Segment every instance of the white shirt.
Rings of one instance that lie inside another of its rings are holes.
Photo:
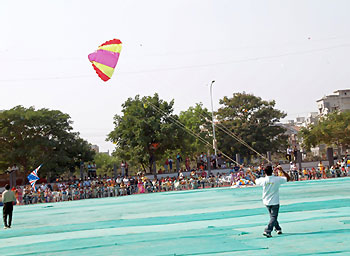
[[[277,205],[280,203],[279,200],[279,189],[280,185],[287,182],[287,178],[285,177],[271,176],[265,176],[265,177],[257,179],[256,181],[256,185],[263,186],[263,193],[262,197],[264,205]]]
[[[3,203],[16,202],[16,199],[14,194],[13,191],[9,190],[5,190],[2,194],[2,201]]]
[[[13,171],[18,171],[19,170],[18,166],[14,166],[10,169]]]
[[[125,185],[129,185],[129,179],[128,178],[124,178],[123,181]]]

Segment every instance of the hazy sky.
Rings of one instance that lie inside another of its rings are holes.
[[[152,95],[157,91],[161,98],[167,100],[175,99],[175,112],[178,113],[199,102],[210,109],[209,83],[214,79],[213,95],[214,109],[219,108],[219,99],[237,92],[249,92],[268,100],[275,99],[278,108],[288,113],[287,119],[304,116],[311,111],[317,111],[316,100],[338,89],[349,88],[350,30],[350,1],[295,0],[287,1],[181,0],[172,1],[164,0],[111,1],[63,0],[50,1],[44,0],[0,0],[0,109],[8,109],[18,105],[29,107],[57,109],[69,114],[74,122],[74,129],[91,143],[99,145],[102,151],[113,150],[113,144],[105,141],[106,136],[113,128],[113,116],[121,111],[121,105],[128,97]],[[115,74],[106,84],[96,74],[87,58],[101,43],[117,37],[124,43]]]

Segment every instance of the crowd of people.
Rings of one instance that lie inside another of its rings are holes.
[[[189,173],[185,169],[178,172],[177,176],[157,177],[157,175],[150,177],[141,172],[134,176],[119,176],[115,179],[107,176],[101,177],[88,177],[82,180],[74,178],[65,181],[58,179],[52,183],[47,183],[37,184],[34,190],[30,185],[22,186],[18,186],[12,189],[16,194],[17,204],[29,204],[55,202],[95,198],[125,196],[140,193],[150,193],[166,191],[183,190],[214,187],[251,185],[251,172],[257,178],[263,176],[263,165],[246,167],[235,165],[230,170],[226,169],[226,172],[220,172],[208,174],[201,164],[201,168],[192,169]],[[293,181],[316,179],[320,179],[342,177],[350,175],[350,161],[344,159],[337,162],[336,165],[329,167],[323,165],[321,161],[317,167],[298,169],[295,163],[291,163],[290,170],[287,171]],[[278,176],[277,171],[274,175]]]
[[[122,196],[140,193],[149,193],[167,191],[213,187],[229,186],[232,182],[224,173],[215,175],[208,175],[206,171],[202,170],[193,170],[188,177],[180,170],[178,177],[167,177],[157,178],[157,176],[150,178],[143,174],[136,176],[119,176],[115,179],[108,177],[85,178],[84,180],[74,179],[67,181],[58,180],[52,183],[44,183],[37,185],[34,190],[30,185],[23,186],[17,186],[14,190],[16,194],[17,204],[32,204],[39,203],[56,202],[94,198],[111,197]]]
[[[321,160],[317,167],[298,169],[297,165],[295,162],[291,162],[289,173],[293,181],[304,180],[321,179],[341,177],[349,176],[350,174],[350,159],[346,158],[342,159],[337,161],[335,165],[328,167],[330,166],[324,166],[324,165]]]

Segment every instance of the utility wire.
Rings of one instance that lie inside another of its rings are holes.
[[[207,140],[203,139],[200,135],[196,133],[191,130],[178,120],[174,118],[169,115],[163,110],[158,107],[149,101],[146,102],[157,111],[165,115],[172,120],[173,120],[173,122],[181,128],[188,132],[190,134],[198,139],[203,143],[211,147],[212,145]],[[235,163],[239,165],[240,164],[225,154],[221,151],[220,151],[224,156]]]
[[[238,136],[228,129],[228,128],[221,124],[217,124],[213,123],[213,121],[209,118],[200,113],[198,114],[208,121],[215,125],[214,126],[214,127],[216,126],[217,127],[228,135],[233,138],[240,143],[245,146],[249,149],[257,154],[257,155],[266,160],[270,163],[272,163],[270,160],[261,154],[253,148],[251,146]]]
[[[221,62],[203,64],[183,66],[177,67],[173,67],[157,69],[144,70],[134,71],[128,71],[124,72],[119,70],[119,73],[124,74],[138,74],[154,72],[177,70],[187,69],[198,68],[229,64],[249,62],[262,60],[267,59],[272,59],[282,57],[297,55],[302,55],[317,52],[333,49],[339,48],[350,47],[350,43],[341,44],[327,47],[314,49],[298,51],[284,53],[273,55],[254,57],[243,59],[223,61]],[[50,80],[67,79],[71,79],[82,78],[93,77],[90,75],[75,75],[77,76],[45,77],[30,78],[8,79],[0,80],[0,82],[9,82],[37,80]]]

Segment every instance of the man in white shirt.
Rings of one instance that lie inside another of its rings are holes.
[[[42,183],[42,185],[40,187],[41,191],[43,191],[44,192],[47,188],[46,184]]]
[[[289,146],[287,149],[286,157],[289,162],[291,162],[292,158],[291,154],[292,156],[292,150]]]
[[[290,176],[279,166],[277,168],[285,177],[273,176],[273,170],[271,166],[267,166],[264,170],[266,176],[262,178],[256,179],[249,169],[248,172],[253,182],[257,185],[263,187],[263,193],[262,197],[264,205],[266,206],[270,214],[270,221],[263,234],[264,236],[268,237],[272,237],[271,233],[274,227],[277,234],[282,234],[282,230],[277,220],[279,209],[280,204],[279,199],[279,188],[281,184],[285,183],[290,180]]]

